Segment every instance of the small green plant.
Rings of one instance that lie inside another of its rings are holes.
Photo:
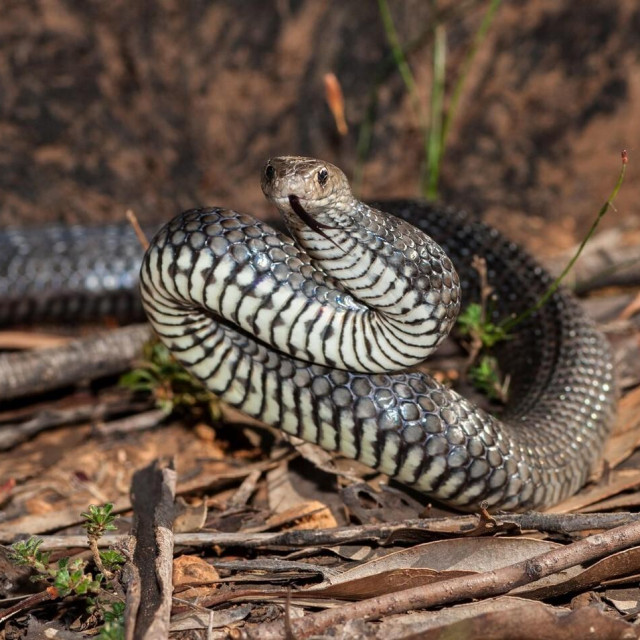
[[[26,540],[17,542],[12,545],[10,552],[10,557],[13,562],[20,566],[31,566],[38,574],[47,575],[49,571],[49,563],[50,553],[41,551],[39,548],[44,540],[34,537],[32,537]]]
[[[467,363],[469,379],[475,387],[491,399],[506,402],[508,394],[509,382],[508,377],[503,380],[498,363],[496,358],[483,352],[494,347],[498,343],[511,338],[503,327],[488,320],[485,307],[486,299],[479,303],[470,303],[458,318],[458,332],[467,339],[466,346],[469,352],[469,357]]]
[[[121,569],[125,559],[118,551],[110,550],[98,551],[97,542],[104,533],[115,529],[112,503],[101,506],[91,505],[86,513],[81,515],[86,519],[84,523],[95,563],[99,570],[95,575],[87,570],[88,562],[81,558],[62,557],[54,565],[50,561],[50,553],[41,550],[42,539],[34,537],[14,543],[10,550],[10,557],[14,564],[31,567],[34,572],[31,580],[46,583],[51,597],[63,598],[69,596],[85,597],[88,612],[100,611],[105,622],[99,637],[111,640],[119,640],[125,636],[123,622],[124,604],[121,600],[120,587],[113,580],[114,573]]]
[[[114,601],[107,606],[103,607],[103,612],[104,624],[101,629],[99,636],[100,640],[122,640],[124,637],[124,623],[125,603],[118,601]]]
[[[114,504],[108,503],[103,506],[90,505],[87,512],[80,514],[85,520],[82,526],[86,529],[88,537],[98,539],[104,535],[108,531],[113,531],[117,529],[114,523],[116,517],[112,512]]]
[[[112,549],[99,551],[99,556],[106,571],[113,573],[121,569],[125,561],[125,559],[123,555],[117,551]]]
[[[459,316],[457,326],[459,334],[465,339],[464,344],[469,353],[466,368],[469,378],[473,384],[477,388],[491,399],[506,402],[509,382],[506,378],[503,382],[497,359],[485,353],[492,348],[499,342],[510,339],[508,332],[501,326],[491,321],[488,311],[492,300],[493,290],[489,284],[486,261],[478,256],[474,256],[471,264],[478,274],[479,284],[479,302],[469,304]]]
[[[221,417],[220,405],[218,399],[184,369],[173,357],[165,346],[161,342],[153,341],[144,346],[143,358],[138,367],[120,377],[120,385],[126,387],[135,392],[149,393],[154,396],[157,406],[168,415],[181,409],[191,412],[203,409],[213,421],[219,421]]]
[[[112,502],[102,506],[90,505],[88,511],[81,514],[85,521],[83,525],[87,532],[87,536],[94,560],[99,570],[108,578],[112,578],[113,572],[118,569],[124,561],[124,557],[115,550],[100,551],[98,548],[98,541],[107,531],[113,531],[117,529],[114,523],[116,516],[112,513],[113,507]]]
[[[58,597],[65,597],[72,594],[83,596],[93,593],[99,593],[103,577],[100,573],[94,577],[85,571],[87,562],[79,558],[71,559],[67,557],[60,559],[53,567],[49,563],[50,554],[39,549],[43,541],[38,538],[29,538],[28,540],[16,542],[11,548],[10,557],[15,564],[29,566],[36,572],[32,577],[32,581],[44,581],[49,583],[56,589]]]
[[[510,377],[506,376],[503,380],[498,363],[495,357],[488,355],[482,355],[476,364],[469,369],[469,377],[474,386],[492,400],[496,400],[503,403],[507,402],[510,382]]]
[[[92,593],[98,593],[101,587],[102,575],[98,573],[94,579],[91,573],[85,573],[86,562],[79,558],[71,560],[68,558],[61,558],[57,564],[57,568],[52,575],[54,578],[54,584],[61,598],[71,594],[82,596]]]
[[[510,338],[503,326],[497,325],[486,319],[486,315],[482,305],[478,303],[473,303],[468,305],[464,311],[458,316],[458,327],[461,334],[468,337],[474,342],[478,342],[482,348],[490,349],[499,342]]]

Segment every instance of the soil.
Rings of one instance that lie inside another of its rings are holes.
[[[216,204],[268,215],[259,186],[259,168],[271,154],[313,155],[332,161],[353,175],[358,162],[358,136],[373,111],[371,144],[363,155],[363,197],[418,196],[425,149],[417,115],[390,53],[376,3],[316,0],[152,2],[48,0],[7,0],[0,26],[0,224],[30,225],[47,221],[94,221],[120,218],[129,207],[144,221],[161,221],[188,207]],[[502,4],[467,77],[442,166],[440,197],[486,218],[537,252],[552,253],[580,239],[616,182],[622,148],[630,149],[629,172],[613,213],[605,224],[637,226],[640,221],[640,185],[634,154],[640,134],[640,118],[634,117],[640,98],[640,7],[635,0],[513,0]],[[434,23],[440,18],[447,36],[447,101],[488,4],[485,0],[430,3],[419,0],[389,0],[400,41],[407,46],[423,113],[429,118]],[[325,99],[323,77],[335,72],[344,93],[349,133],[340,137]]]

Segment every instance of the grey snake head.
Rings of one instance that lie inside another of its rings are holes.
[[[335,165],[317,159],[294,156],[272,157],[265,165],[262,172],[261,187],[267,199],[275,205],[282,214],[289,228],[295,229],[305,225],[322,235],[325,229],[344,227],[351,225],[350,213],[354,208],[356,202],[345,174]]]

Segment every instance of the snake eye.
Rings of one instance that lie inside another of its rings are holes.
[[[271,164],[267,164],[266,168],[265,169],[265,177],[268,182],[270,182],[274,179],[275,175],[275,170],[274,168]]]
[[[320,186],[324,186],[327,182],[329,176],[328,172],[326,168],[323,168],[318,171],[317,176],[318,181],[320,185]]]

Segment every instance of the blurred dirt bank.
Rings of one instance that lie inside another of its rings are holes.
[[[379,82],[371,148],[364,163],[363,196],[416,196],[424,148],[412,105],[396,68],[389,64],[389,51],[376,2],[337,2],[328,0],[151,2],[48,0],[8,0],[0,20],[0,223],[25,225],[45,220],[87,221],[118,218],[131,207],[143,221],[162,220],[189,206],[218,204],[262,214],[268,212],[259,187],[258,170],[268,155],[291,153],[323,157],[353,172],[359,127],[366,118],[374,86]],[[627,179],[608,224],[639,226],[640,190],[635,154],[640,136],[640,8],[634,0],[513,0],[503,3],[468,78],[443,165],[441,197],[480,214],[516,238],[549,252],[569,245],[584,232],[616,180],[621,149],[629,148],[630,165]],[[409,58],[423,102],[428,109],[432,53],[431,29],[435,14],[428,2],[389,0],[402,43],[415,43]],[[450,86],[489,2],[438,2],[438,14],[446,25],[448,49],[447,77]],[[342,83],[350,132],[341,140],[324,98],[323,75],[331,70]]]

